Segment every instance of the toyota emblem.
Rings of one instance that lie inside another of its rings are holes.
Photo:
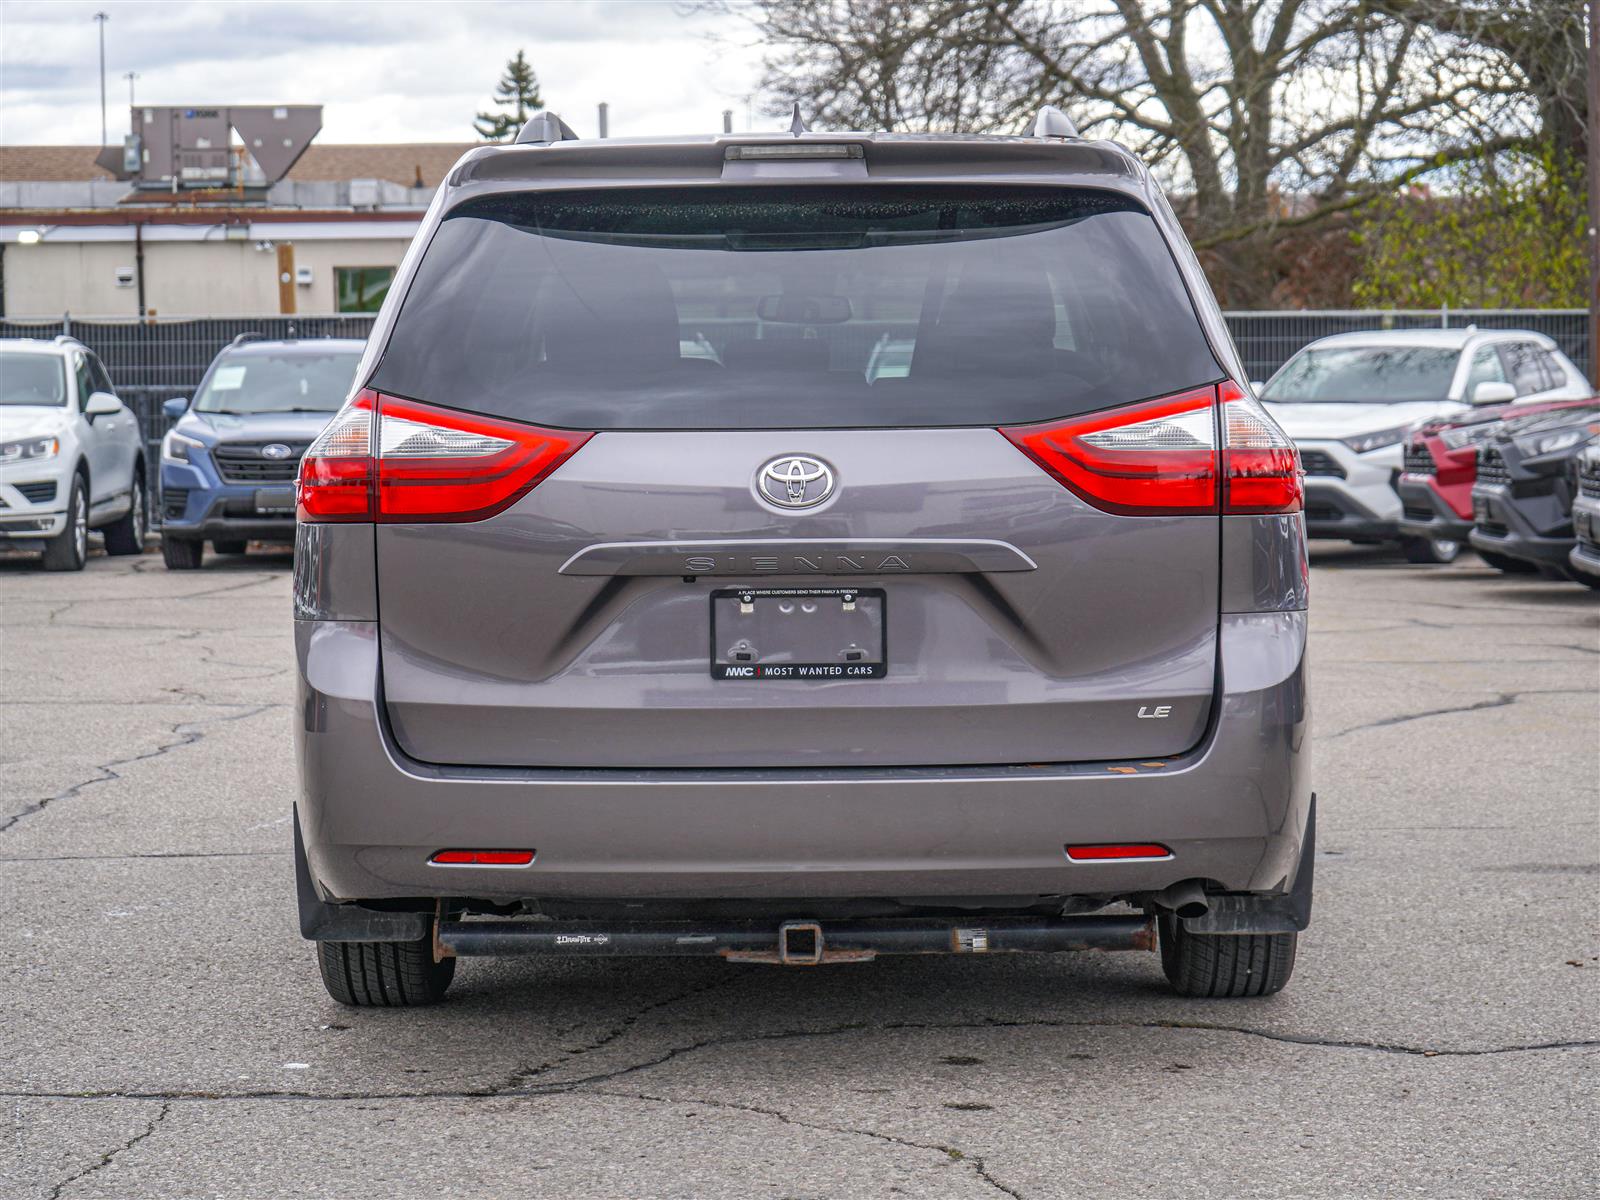
[[[786,508],[808,508],[821,503],[833,493],[836,480],[831,469],[818,458],[799,455],[785,455],[769,461],[761,467],[756,480],[757,489],[763,498],[776,505]]]

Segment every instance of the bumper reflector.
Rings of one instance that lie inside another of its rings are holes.
[[[1098,861],[1163,859],[1172,857],[1171,851],[1162,844],[1139,844],[1069,845],[1065,847],[1068,858],[1073,861]]]
[[[429,861],[436,865],[520,866],[531,864],[536,853],[532,850],[490,850],[452,849],[438,851]]]

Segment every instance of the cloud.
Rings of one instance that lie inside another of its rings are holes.
[[[322,103],[325,142],[471,141],[473,114],[492,106],[492,90],[511,55],[523,48],[536,70],[545,102],[584,135],[595,133],[597,103],[609,102],[611,132],[619,136],[719,130],[722,109],[735,109],[735,128],[745,128],[760,55],[747,45],[717,39],[727,23],[668,4],[627,0],[546,0],[542,3],[474,2],[379,3],[236,0],[232,3],[0,0],[0,142],[11,144],[95,143],[99,140],[100,112],[96,11],[106,11],[106,79],[109,134],[114,142],[127,127],[127,70],[136,71],[139,104]]]

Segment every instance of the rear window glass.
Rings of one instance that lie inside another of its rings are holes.
[[[1104,192],[880,187],[662,189],[503,195],[465,203],[444,219],[422,258],[371,386],[403,397],[554,426],[585,429],[736,429],[1006,424],[1045,420],[1168,394],[1222,377],[1155,220],[1133,203]]]

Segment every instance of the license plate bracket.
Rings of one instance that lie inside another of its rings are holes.
[[[823,587],[769,588],[720,588],[711,594],[710,627],[710,672],[713,679],[770,680],[826,680],[881,678],[887,673],[886,604],[883,588]]]
[[[291,487],[257,488],[254,493],[254,507],[257,513],[263,515],[288,515],[294,513],[296,506],[295,490]]]

